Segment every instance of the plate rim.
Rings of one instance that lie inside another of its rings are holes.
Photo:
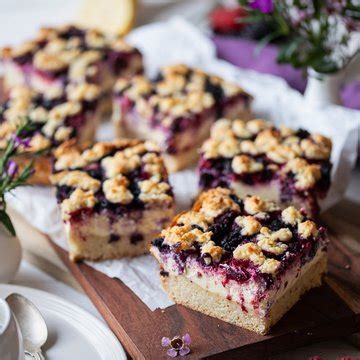
[[[72,321],[71,324],[76,323],[76,327],[89,341],[92,340],[91,343],[98,352],[102,359],[111,360],[122,360],[127,358],[124,348],[121,343],[108,326],[95,316],[78,305],[49,292],[35,288],[13,284],[0,284],[0,292],[18,292],[26,297],[30,297],[37,307],[45,309],[51,312],[55,311],[61,317],[65,317],[64,321],[67,321],[70,317]],[[99,342],[103,337],[105,341],[103,349],[98,349]]]

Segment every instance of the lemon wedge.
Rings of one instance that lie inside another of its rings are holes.
[[[136,0],[82,0],[80,10],[76,21],[78,25],[88,28],[94,28],[106,33],[118,35],[124,35],[130,31],[135,21],[136,9]]]

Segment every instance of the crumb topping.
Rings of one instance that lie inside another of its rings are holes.
[[[312,188],[321,177],[321,173],[320,166],[316,164],[309,164],[306,160],[299,158],[295,158],[287,163],[284,169],[284,172],[289,173],[289,172],[295,174],[295,187],[300,190],[304,190],[307,189]]]
[[[74,141],[63,144],[55,153],[54,173],[51,178],[53,184],[57,185],[57,197],[61,203],[68,199],[73,191],[78,188],[87,191],[91,191],[98,200],[96,211],[101,211],[102,207],[109,207],[119,205],[126,205],[129,210],[138,208],[142,209],[148,206],[173,206],[173,196],[167,177],[167,173],[162,159],[159,154],[157,146],[148,141],[120,139],[109,142],[100,142],[87,148],[77,146]]]
[[[247,213],[251,215],[255,215],[261,213],[277,210],[279,209],[277,205],[273,202],[265,200],[257,196],[249,196],[245,198],[244,203],[244,208]]]
[[[151,202],[172,202],[172,197],[168,193],[170,189],[170,185],[166,182],[157,181],[153,179],[142,181],[138,184],[141,192],[139,196],[140,200],[146,203]]]
[[[281,214],[282,218],[282,220],[286,223],[294,226],[302,221],[303,217],[300,211],[294,207],[292,206],[290,206],[283,210]]]
[[[292,206],[282,211],[277,206],[255,196],[245,198],[242,202],[230,189],[216,188],[201,193],[191,210],[182,213],[176,217],[171,226],[161,232],[161,238],[153,242],[153,246],[156,246],[167,254],[183,252],[181,257],[175,257],[175,262],[180,261],[180,266],[186,266],[186,257],[195,257],[204,266],[210,266],[215,263],[214,271],[226,272],[233,279],[243,279],[243,274],[253,273],[275,275],[284,269],[297,259],[314,255],[312,247],[317,248],[317,241],[324,241],[315,223],[308,219]],[[261,212],[267,215],[259,218],[249,214],[248,207],[250,203],[256,213]]]
[[[240,260],[248,260],[252,261],[255,265],[261,265],[265,262],[265,257],[260,246],[254,243],[245,243],[247,244],[240,245],[234,250],[233,255],[235,259]]]
[[[85,208],[93,208],[97,202],[97,200],[93,192],[89,191],[84,191],[78,188],[70,195],[70,197],[64,200],[61,205],[62,218],[66,221],[70,219],[72,213],[77,210]]]
[[[48,71],[51,72],[55,72],[60,71],[66,68],[68,64],[60,57],[54,54],[45,52],[46,51],[39,51],[35,54],[34,59],[34,66],[40,70]]]
[[[255,217],[251,216],[240,216],[236,217],[235,221],[237,224],[241,229],[241,235],[246,236],[250,236],[255,234],[259,232],[261,228],[261,224]]]
[[[256,161],[250,157],[246,155],[238,155],[233,158],[232,163],[231,165],[234,172],[238,174],[247,173],[252,173],[260,171],[264,168],[263,164]]]
[[[70,84],[68,85],[67,90],[68,98],[72,101],[78,102],[85,101],[94,101],[94,100],[99,98],[100,94],[100,89],[98,85],[87,83],[81,83],[79,84]]]
[[[205,242],[201,249],[201,253],[204,255],[205,254],[209,254],[211,257],[213,262],[220,262],[223,253],[223,249],[219,246],[215,246],[217,245],[212,241]]]
[[[101,186],[101,182],[93,178],[83,171],[64,171],[51,175],[51,180],[52,184],[61,186],[64,185],[76,188],[79,188],[85,191],[97,192]]]
[[[189,225],[182,226],[176,226],[170,227],[162,231],[161,236],[163,236],[167,244],[172,245],[176,245],[177,250],[186,250],[192,248],[193,244],[197,242],[201,244],[205,244],[211,240],[212,232],[203,232],[198,229],[194,229]]]
[[[124,41],[120,36],[110,36],[97,30],[80,28],[73,25],[64,27],[50,28],[41,28],[36,36],[34,40],[25,42],[18,46],[10,48],[4,48],[0,53],[3,58],[11,59],[22,64],[31,64],[39,70],[55,74],[62,73],[66,73],[71,80],[84,80],[88,76],[96,75],[97,69],[92,65],[100,60],[107,62],[115,57],[124,56],[124,53],[137,52],[137,50]],[[112,68],[116,64],[108,64],[112,71],[117,72]]]
[[[60,93],[59,97],[51,99],[43,94],[30,89],[25,86],[17,86],[11,89],[7,100],[0,107],[0,121],[2,121],[2,127],[0,137],[0,145],[2,149],[6,145],[6,141],[14,134],[17,125],[22,122],[25,118],[29,120],[31,126],[28,132],[28,136],[30,140],[30,148],[25,148],[19,147],[18,152],[35,153],[41,151],[52,151],[62,143],[72,138],[76,138],[90,115],[86,102],[90,101],[94,103],[94,113],[97,103],[98,89],[96,85],[84,83],[80,85],[69,85],[67,93]]]
[[[303,222],[298,224],[298,232],[302,237],[307,238],[316,236],[318,234],[318,230],[315,223],[314,222],[310,220],[307,220]]]
[[[119,79],[115,86],[115,93],[132,101],[134,108],[142,115],[149,120],[154,117],[165,127],[171,127],[178,117],[197,113],[220,106],[221,100],[241,94],[245,94],[250,98],[240,87],[215,76],[212,76],[200,70],[188,67],[184,65],[174,65],[161,68],[159,79],[151,81],[143,76],[138,76],[131,79]]]
[[[201,204],[200,211],[205,217],[210,218],[215,218],[221,214],[226,211],[239,211],[239,205],[232,200],[230,196],[230,190],[221,188],[216,188],[218,189],[211,190],[206,193],[206,196],[200,197],[199,202]]]
[[[250,175],[256,173],[260,174],[260,181],[267,181],[279,175],[282,181],[294,182],[296,191],[301,192],[321,186],[330,181],[330,170],[331,140],[323,135],[311,134],[304,130],[294,130],[284,127],[277,128],[263,120],[257,119],[246,122],[241,120],[220,119],[212,126],[210,138],[205,141],[201,149],[202,159],[210,161],[208,162],[203,161],[206,165],[204,172],[208,172],[211,178],[216,176],[211,174],[211,168],[212,164],[218,168],[218,172],[226,171],[239,176],[242,180],[245,175]],[[324,177],[328,178],[322,185],[318,185]],[[224,164],[222,169],[219,165],[221,160]],[[227,161],[231,161],[230,167]]]
[[[177,219],[177,224],[190,225],[195,225],[199,227],[205,232],[211,222],[211,219],[209,219],[203,214],[199,212],[195,211],[187,211],[189,212],[182,213]]]
[[[259,268],[262,273],[271,274],[275,273],[279,267],[281,263],[281,262],[275,259],[271,258],[266,258],[263,263]]]
[[[128,204],[132,201],[134,197],[127,187],[129,184],[129,182],[125,176],[119,174],[112,178],[106,180],[103,184],[103,190],[106,198],[112,203]]]

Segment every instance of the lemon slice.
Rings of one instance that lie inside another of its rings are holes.
[[[119,35],[123,35],[130,31],[134,23],[136,11],[136,0],[82,0],[81,6],[77,20],[77,24],[89,28],[95,28],[106,33]]]

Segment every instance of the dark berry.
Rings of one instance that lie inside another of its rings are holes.
[[[160,237],[158,238],[157,238],[152,241],[152,245],[160,249],[164,241],[164,239]]]
[[[232,211],[228,211],[224,213],[215,218],[214,222],[210,227],[209,225],[208,231],[209,231],[213,232],[212,239],[217,245],[221,244],[221,242],[226,236],[230,229],[235,218],[238,214]]]
[[[120,235],[116,234],[112,234],[114,233],[110,234],[110,238],[108,242],[110,243],[119,241],[121,239]]]
[[[136,244],[144,240],[144,238],[142,234],[138,233],[133,233],[130,238],[130,243],[135,245]]]
[[[301,128],[297,130],[296,135],[298,137],[302,139],[304,139],[310,136],[310,134],[307,130],[303,129],[301,129]]]

